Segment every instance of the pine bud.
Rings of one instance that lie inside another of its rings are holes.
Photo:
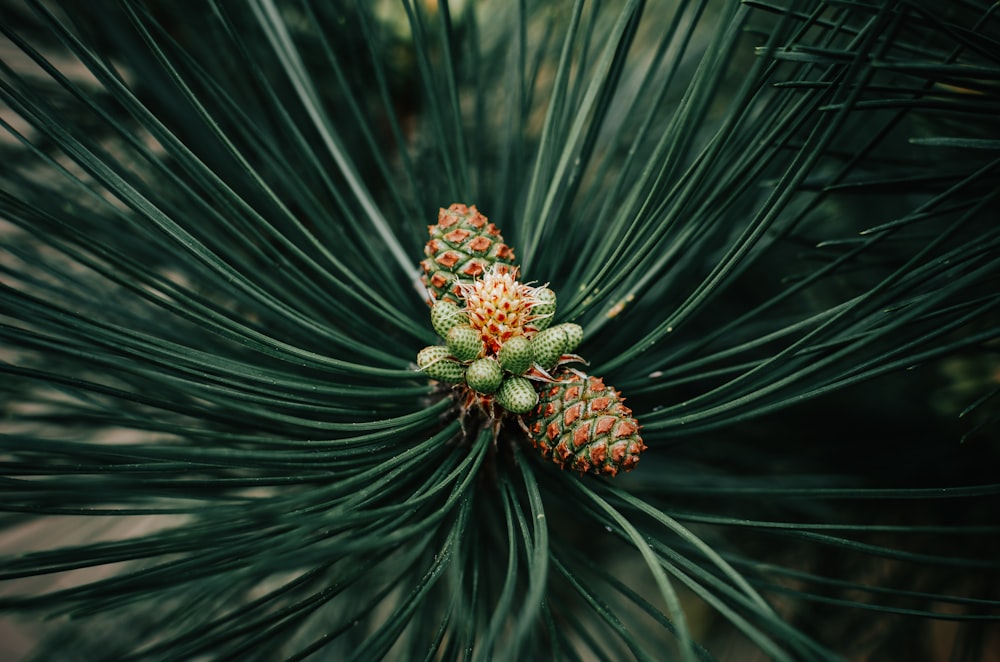
[[[429,378],[439,381],[451,383],[463,382],[465,367],[453,359],[450,355],[448,348],[440,346],[429,346],[421,350],[417,356],[417,365]]]
[[[449,330],[447,336],[447,346],[452,355],[460,361],[470,361],[481,355],[485,345],[479,332],[467,325],[456,325]]]
[[[568,343],[565,331],[559,325],[546,329],[535,334],[531,341],[531,346],[534,363],[546,370],[554,368],[564,352],[564,346]]]
[[[435,303],[431,309],[431,318],[432,326],[441,338],[447,338],[448,333],[452,327],[467,321],[466,316],[458,305],[449,300],[442,300]]]
[[[583,329],[580,325],[573,323],[564,323],[552,328],[560,329],[565,333],[566,341],[562,348],[562,353],[569,353],[576,349],[582,341],[583,337]]]
[[[523,414],[532,410],[538,402],[538,396],[531,382],[523,377],[511,376],[504,381],[496,395],[497,402],[505,409],[514,414]]]
[[[556,311],[556,293],[549,288],[543,287],[536,290],[535,294],[536,302],[532,307],[531,311],[532,319],[531,323],[534,328],[539,331],[546,329],[550,326]]]
[[[497,358],[502,368],[516,375],[522,374],[531,367],[532,359],[532,347],[530,342],[523,336],[516,336],[506,341],[501,347],[497,355]]]
[[[492,358],[483,358],[472,362],[467,368],[465,377],[467,385],[477,392],[484,394],[492,394],[500,387],[503,377],[503,372],[498,363]]]

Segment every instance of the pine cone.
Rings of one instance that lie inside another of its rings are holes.
[[[639,434],[640,427],[618,391],[605,385],[598,377],[581,377],[572,372],[564,370],[557,373],[555,382],[542,389],[538,405],[528,415],[526,420],[533,445],[546,457],[551,457],[555,464],[585,473],[616,475],[619,470],[631,471],[639,460],[639,453],[647,449]]]
[[[456,203],[445,209],[439,209],[438,224],[427,227],[431,238],[425,246],[425,258],[420,264],[424,272],[423,281],[427,287],[432,300],[447,300],[460,304],[460,299],[456,286],[458,282],[468,282],[481,275],[492,265],[501,264],[513,271],[515,257],[512,249],[504,243],[499,231],[476,207]]]

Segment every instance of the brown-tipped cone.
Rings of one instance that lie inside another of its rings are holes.
[[[544,387],[540,393],[539,403],[526,417],[532,443],[545,457],[549,457],[561,467],[596,474],[616,475],[620,471],[631,471],[639,461],[639,455],[646,447],[640,435],[640,427],[618,391],[605,385],[598,377],[581,377],[565,369],[555,375],[557,381]]]
[[[423,271],[423,281],[432,300],[445,300],[461,304],[456,288],[457,282],[468,282],[478,277],[494,264],[504,265],[513,271],[515,257],[512,249],[503,242],[503,238],[495,226],[473,206],[455,203],[445,209],[440,209],[437,224],[428,227],[430,238],[425,247],[425,258],[420,264]]]

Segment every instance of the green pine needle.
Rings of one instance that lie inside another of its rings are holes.
[[[0,33],[0,617],[25,629],[24,641],[0,644],[0,656],[46,659],[650,659],[905,657],[949,644],[928,621],[952,622],[955,656],[988,650],[1000,613],[996,558],[998,362],[1000,19],[994,2],[625,0],[614,2],[331,2],[254,0],[242,11],[220,2],[25,2],[5,8]],[[555,321],[581,324],[587,373],[604,377],[627,397],[648,448],[634,472],[610,478],[575,475],[540,457],[516,424],[478,430],[447,391],[415,368],[417,351],[436,342],[417,266],[439,207],[475,203],[516,251],[523,281],[547,284],[560,295]]]

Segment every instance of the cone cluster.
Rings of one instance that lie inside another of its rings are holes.
[[[558,300],[553,289],[520,283],[512,249],[505,244],[497,228],[473,206],[455,204],[439,211],[437,224],[428,227],[430,236],[422,263],[432,326],[444,343],[423,348],[417,355],[417,367],[432,380],[452,384],[466,393],[466,403],[477,403],[496,417],[513,416],[528,433],[534,447],[561,467],[589,473],[611,475],[634,468],[640,452],[646,448],[639,434],[640,428],[618,391],[605,385],[602,380],[566,366],[583,360],[573,353],[583,340],[583,327],[572,323],[553,324]]]
[[[435,301],[431,307],[431,324],[445,344],[426,347],[418,354],[417,364],[430,378],[444,382],[463,385],[480,396],[491,396],[500,407],[513,414],[524,414],[532,410],[538,402],[537,388],[525,374],[544,374],[556,367],[582,340],[583,328],[570,322],[549,327],[555,311],[555,294],[547,288],[537,288],[518,283],[509,272],[490,264],[481,278],[470,284],[463,284],[458,288],[459,304],[449,297]]]

